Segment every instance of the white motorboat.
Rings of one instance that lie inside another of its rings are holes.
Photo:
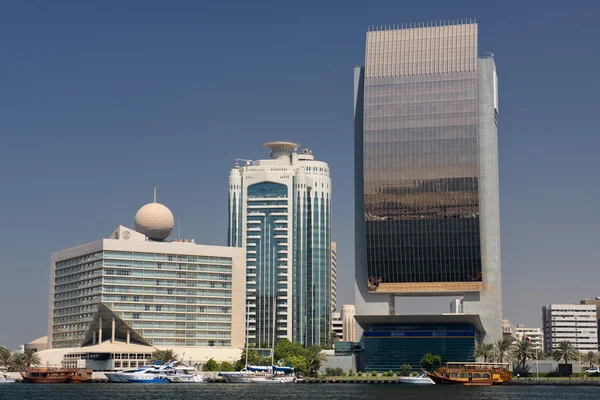
[[[195,368],[184,364],[174,366],[174,371],[170,371],[166,373],[168,380],[172,383],[202,383],[203,379],[197,374]]]
[[[119,371],[117,372],[105,373],[106,378],[108,378],[111,383],[128,383],[127,377],[129,373],[130,374],[134,373],[140,369],[146,368],[150,368],[152,366],[145,366],[135,369],[131,369]]]
[[[0,384],[5,383],[14,383],[15,381],[15,379],[13,379],[7,374],[3,372],[0,372]]]
[[[125,373],[121,375],[121,378],[125,378],[129,383],[202,383],[203,381],[194,368],[179,362],[175,361],[172,362],[157,368],[142,368],[137,370],[132,373]]]
[[[424,385],[422,384],[428,385],[435,384],[435,382],[429,378],[426,374],[423,374],[417,377],[400,377],[398,378],[398,382],[404,384],[411,384]]]
[[[156,371],[160,370],[163,364],[155,364],[149,365],[141,366],[135,369],[131,369],[115,372],[105,373],[105,376],[109,379],[111,383],[129,383],[128,379],[134,375],[132,374],[139,374],[146,371]]]

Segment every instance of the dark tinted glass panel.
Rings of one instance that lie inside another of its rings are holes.
[[[369,279],[376,283],[456,282],[481,281],[481,265],[479,229],[478,174],[477,72],[463,72],[457,73],[377,78],[366,78],[364,93],[364,175],[367,264]]]

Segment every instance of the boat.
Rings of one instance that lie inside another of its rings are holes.
[[[92,369],[86,368],[74,368],[52,367],[31,367],[20,373],[25,383],[77,383],[89,381],[92,379]]]
[[[154,369],[159,369],[161,364],[155,364],[151,365],[141,366],[134,369],[129,369],[116,372],[105,373],[106,378],[108,378],[111,383],[128,383],[128,377],[132,374],[136,372],[141,370]]]
[[[228,383],[250,383],[259,380],[266,380],[272,378],[272,374],[268,366],[253,366],[249,365],[238,372],[228,372],[218,374]]]
[[[503,384],[511,381],[513,375],[508,371],[509,363],[478,363],[448,362],[445,367],[438,368],[432,372],[425,371],[426,375],[437,384],[472,386],[487,386]]]
[[[14,383],[15,381],[15,379],[13,379],[7,374],[3,372],[0,372],[0,384],[5,383]]]
[[[419,376],[412,376],[400,377],[398,378],[398,382],[402,384],[411,384],[424,385],[422,384],[428,385],[435,384],[435,382],[425,374],[423,374]]]
[[[161,384],[168,383],[202,383],[203,381],[201,377],[196,374],[196,370],[192,367],[186,365],[178,361],[173,361],[173,362],[160,366],[148,366],[148,368],[143,367],[133,372],[123,373],[118,379],[125,379],[129,383],[157,383]]]

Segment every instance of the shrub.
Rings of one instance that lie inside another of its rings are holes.
[[[375,377],[379,375],[378,374],[376,371],[372,371],[371,376]]]
[[[388,373],[388,377],[393,377],[394,375],[394,373],[391,369]]]
[[[400,371],[399,375],[404,376],[408,376],[411,374],[412,368],[410,364],[404,364],[400,367]]]
[[[360,371],[356,374],[360,377],[362,377],[363,374],[362,371]]]
[[[419,375],[419,373],[417,372],[412,372],[412,376],[414,377],[418,377]]]
[[[353,369],[349,369],[348,374],[348,376],[353,376]]]

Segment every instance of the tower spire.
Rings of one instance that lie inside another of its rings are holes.
[[[156,185],[154,185],[154,203],[156,203],[157,197],[157,192]]]

